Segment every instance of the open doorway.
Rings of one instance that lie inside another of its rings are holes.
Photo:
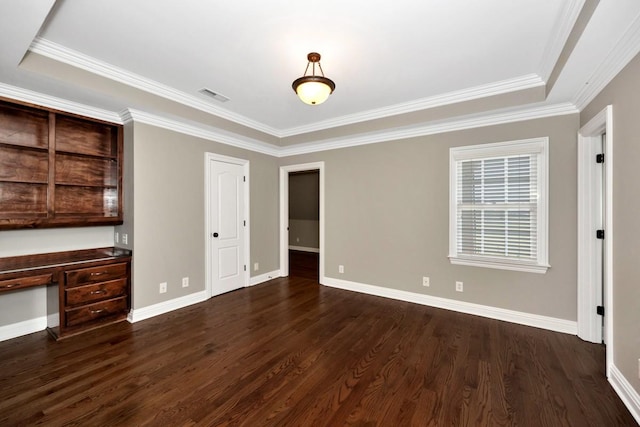
[[[281,276],[292,276],[310,278],[319,283],[324,281],[324,162],[313,163],[280,167],[280,264]]]
[[[319,170],[308,170],[304,171],[289,172],[289,276],[305,278],[318,281],[319,277],[319,188]]]

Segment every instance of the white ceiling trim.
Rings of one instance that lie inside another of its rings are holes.
[[[279,147],[257,140],[182,122],[135,109],[127,109],[118,114],[113,112],[96,108],[55,97],[0,83],[0,96],[62,111],[120,124],[132,121],[151,125],[184,134],[243,149],[276,157],[282,157],[384,142],[495,125],[503,124],[548,117],[580,113],[572,103],[566,103],[515,110],[506,111],[456,120],[449,120],[417,127],[407,127],[381,132],[357,135],[352,137],[330,139],[287,147]]]
[[[40,37],[36,37],[29,48],[31,52],[50,58],[135,88],[214,115],[241,125],[275,136],[279,136],[279,130],[243,116],[218,107],[196,97],[163,84],[89,56]]]
[[[574,104],[582,111],[605,87],[610,82],[640,51],[640,15],[638,15],[628,28],[612,50],[598,66],[588,80],[588,84],[586,84],[579,90],[574,99]]]
[[[546,82],[549,78],[567,41],[570,34],[573,29],[586,0],[572,0],[564,3],[564,7],[561,13],[558,24],[554,26],[554,32],[546,49],[540,68],[540,76]]]
[[[202,127],[184,123],[142,111],[133,109],[127,109],[120,113],[123,122],[126,123],[132,121],[135,123],[142,123],[162,128],[184,134],[235,147],[273,156],[279,157],[279,148],[275,146],[251,138],[234,136]]]
[[[280,138],[341,126],[403,114],[441,106],[473,100],[541,86],[546,83],[537,75],[532,74],[457,91],[382,108],[345,116],[304,126],[282,130],[271,127],[238,114],[232,113],[193,96],[160,83],[112,65],[63,46],[38,36],[30,46],[29,51],[50,58],[135,88],[208,113]]]
[[[0,82],[0,96],[18,101],[37,105],[61,111],[88,117],[113,123],[123,124],[121,117],[116,113],[109,111],[51,96],[6,84]]]
[[[580,113],[576,107],[568,102],[554,105],[499,112],[491,115],[478,116],[417,127],[395,129],[383,132],[360,135],[349,138],[339,138],[286,147],[277,147],[247,138],[232,136],[193,125],[185,124],[180,122],[137,110],[126,110],[120,114],[124,122],[132,121],[139,122],[224,144],[277,157],[285,157],[323,151],[391,141],[489,126],[563,115]]]
[[[417,127],[403,128],[377,133],[356,136],[349,138],[339,138],[282,148],[279,153],[279,157],[285,157],[289,156],[357,146],[437,134],[469,129],[536,119],[571,114],[579,113],[578,109],[571,103],[563,103],[547,106],[537,107],[514,111],[510,111],[457,120],[453,120]]]
[[[478,99],[541,86],[546,83],[535,73],[510,79],[456,91],[381,108],[370,110],[333,119],[317,122],[312,124],[288,129],[281,132],[281,137],[287,137],[342,126],[404,114]]]

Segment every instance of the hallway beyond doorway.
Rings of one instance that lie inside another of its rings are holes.
[[[306,278],[317,282],[319,277],[319,255],[318,253],[293,250],[289,250],[289,273],[290,277],[297,277]]]

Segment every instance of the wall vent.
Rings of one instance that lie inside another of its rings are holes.
[[[199,92],[220,102],[225,102],[229,101],[229,98],[219,93],[218,93],[206,88],[203,88],[199,90]]]

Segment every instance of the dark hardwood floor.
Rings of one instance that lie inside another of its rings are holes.
[[[0,343],[0,425],[157,426],[438,426],[635,426],[635,421],[604,378],[604,347],[583,342],[573,336],[325,287],[310,279],[289,277],[222,295],[205,302],[134,324],[120,323],[58,342],[51,341],[44,331]]]
[[[319,278],[319,254],[317,253],[293,250],[289,250],[289,273],[290,277],[297,277],[310,279],[317,282]]]

